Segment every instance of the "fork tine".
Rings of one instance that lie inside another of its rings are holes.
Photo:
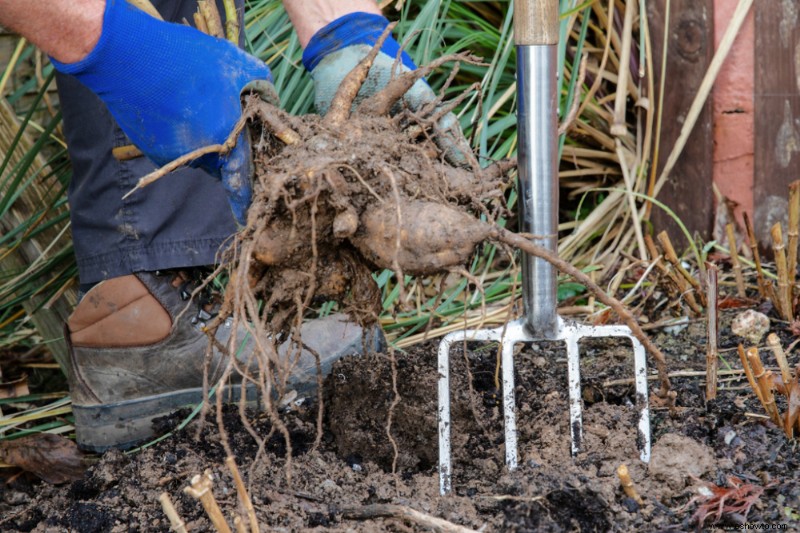
[[[451,441],[450,430],[451,426],[449,373],[449,352],[451,344],[458,337],[460,332],[454,332],[447,335],[440,341],[438,355],[438,426],[440,494],[445,495],[451,491]]]
[[[513,355],[515,343],[513,339],[505,338],[501,340],[502,352],[502,357],[501,364],[502,368],[504,417],[505,449],[506,464],[509,470],[513,470],[518,466],[516,416],[514,381],[514,366]]]
[[[567,346],[568,376],[569,400],[571,445],[571,454],[574,456],[578,454],[581,448],[583,432],[582,425],[582,409],[581,386],[579,348],[578,342],[579,337],[568,332],[564,339]]]
[[[638,339],[632,336],[629,338],[632,341],[634,353],[634,364],[636,391],[636,404],[639,411],[639,417],[637,443],[640,451],[640,460],[649,464],[651,445],[651,435],[650,424],[648,391],[645,349]]]

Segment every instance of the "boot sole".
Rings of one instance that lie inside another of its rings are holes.
[[[171,414],[180,409],[198,405],[203,399],[203,388],[195,388],[149,396],[138,399],[92,406],[73,405],[76,431],[76,440],[79,448],[88,452],[102,453],[111,449],[126,450],[145,443],[157,437],[152,424],[153,420]],[[242,385],[228,385],[224,390],[223,403],[236,403],[241,400]],[[255,385],[249,384],[246,388],[246,401],[249,406],[258,405],[260,393]],[[211,401],[216,401],[214,396]]]

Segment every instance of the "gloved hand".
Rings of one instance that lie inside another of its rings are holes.
[[[81,61],[69,64],[51,60],[59,71],[73,75],[102,99],[121,128],[141,151],[158,165],[163,165],[198,148],[225,142],[241,115],[240,93],[250,81],[260,80],[271,88],[272,76],[267,66],[227,41],[206,35],[187,26],[159,21],[122,0],[107,0],[102,33],[94,49]],[[226,156],[208,154],[192,163],[221,178],[235,217],[242,225],[252,197],[250,178],[250,151],[246,136],[242,133],[234,150]]]
[[[367,55],[389,24],[389,20],[379,15],[360,12],[343,16],[328,24],[313,35],[303,54],[303,63],[314,79],[315,89],[315,107],[320,114],[325,114],[340,84],[346,75]],[[385,41],[371,68],[368,76],[355,100],[356,104],[374,94],[387,85],[393,74],[397,75],[418,69],[408,54],[402,51],[400,65],[395,69],[395,63],[400,47],[397,41],[390,36]],[[469,166],[475,164],[472,152],[461,130],[457,119],[453,113],[448,113],[439,120],[434,139],[449,161],[457,166]],[[405,95],[404,100],[410,109],[417,110],[436,99],[436,95],[425,80],[417,81]]]

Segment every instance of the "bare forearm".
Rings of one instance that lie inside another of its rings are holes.
[[[305,48],[312,36],[320,29],[336,19],[349,13],[362,12],[382,14],[375,0],[356,0],[345,2],[338,0],[283,0],[283,4],[299,37],[301,46]]]
[[[61,62],[70,63],[83,59],[93,48],[101,35],[105,0],[0,0],[0,25],[22,35],[45,52]]]

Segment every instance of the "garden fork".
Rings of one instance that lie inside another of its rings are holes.
[[[578,342],[583,338],[604,337],[627,337],[633,344],[637,409],[639,414],[637,443],[642,461],[650,462],[650,432],[645,349],[627,326],[617,325],[595,326],[584,325],[562,319],[557,313],[557,274],[555,268],[543,259],[522,254],[522,290],[524,317],[495,329],[456,331],[445,336],[440,343],[438,357],[439,474],[441,495],[449,493],[452,487],[451,470],[449,350],[453,343],[459,341],[491,341],[500,342],[506,466],[511,470],[518,464],[513,353],[515,344],[539,341],[565,341],[567,349],[569,401],[572,455],[580,452],[582,436],[582,409]],[[558,126],[557,51],[560,26],[558,0],[516,0],[514,4],[514,26],[517,60],[518,168],[520,196],[518,201],[521,231],[531,234],[535,243],[557,254],[558,194]]]

